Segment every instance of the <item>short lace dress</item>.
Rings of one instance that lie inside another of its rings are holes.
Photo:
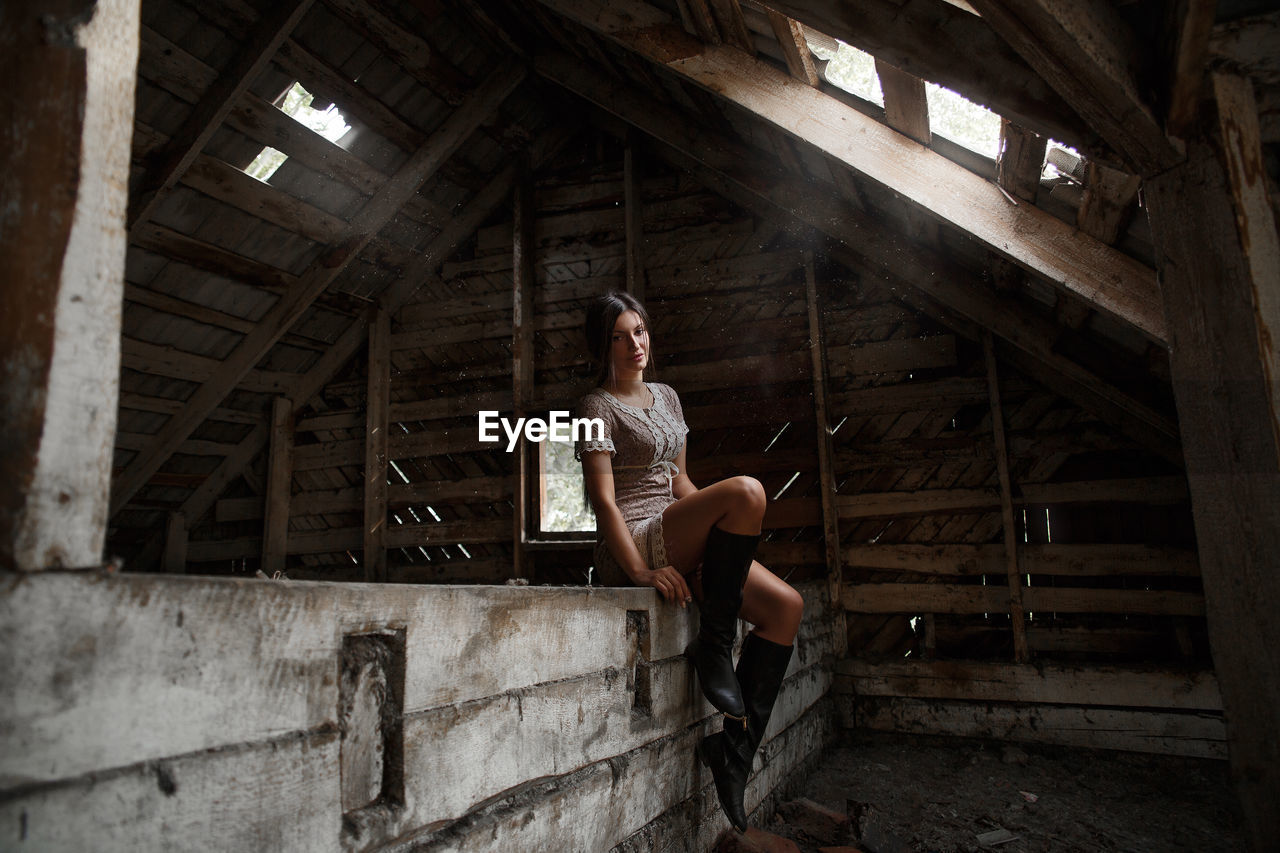
[[[673,502],[672,480],[679,473],[674,462],[683,447],[688,430],[677,394],[669,386],[657,383],[644,383],[653,396],[653,405],[645,409],[624,403],[598,387],[580,399],[576,417],[598,418],[605,424],[602,440],[579,440],[574,457],[580,461],[583,452],[605,451],[610,453],[614,480],[615,501],[642,557],[651,569],[668,565],[662,530],[662,511]],[[631,581],[610,551],[602,535],[598,535],[594,556],[596,581],[605,586],[630,586]]]

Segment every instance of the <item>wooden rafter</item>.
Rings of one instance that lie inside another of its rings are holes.
[[[434,277],[444,260],[456,249],[457,245],[495,211],[509,196],[516,177],[516,167],[509,166],[494,176],[487,187],[464,206],[396,282],[380,297],[378,305],[392,315],[410,300],[424,282]],[[204,516],[233,481],[242,476],[267,444],[269,425],[262,421],[223,460],[221,464],[198,485],[182,505],[181,509],[191,526]],[[295,415],[344,367],[366,342],[372,314],[367,312],[356,319],[324,355],[293,387],[290,397]],[[534,141],[531,147],[535,166],[554,155],[568,138],[568,130],[559,128]],[[158,555],[161,542],[155,537],[143,549],[137,562],[148,566]]]
[[[766,9],[769,21],[783,54],[789,71],[793,77],[815,87],[820,86],[821,80],[818,74],[800,23],[772,9]]]
[[[1183,138],[1191,131],[1201,101],[1205,67],[1208,55],[1209,41],[1213,26],[1216,0],[1180,0],[1171,4],[1168,14],[1170,80],[1168,86],[1166,127],[1170,135]]]
[[[1169,167],[1180,159],[1145,99],[1134,72],[1142,54],[1134,34],[1107,0],[1017,0],[972,0],[975,7],[986,22],[1098,132],[1134,172],[1150,175]]]
[[[679,75],[716,93],[892,191],[925,214],[965,233],[1057,287],[1076,293],[1104,311],[1133,326],[1154,341],[1163,341],[1164,323],[1154,271],[1131,258],[1094,241],[1053,216],[1029,205],[1011,206],[999,189],[965,168],[907,139],[879,122],[795,80],[769,64],[743,57],[739,51],[695,43],[662,12],[638,0],[611,3],[541,0],[546,5]]]
[[[146,221],[159,203],[183,176],[242,95],[271,60],[278,49],[310,8],[314,0],[292,0],[272,6],[267,17],[256,26],[240,53],[217,77],[179,130],[155,157],[155,166],[149,170],[135,193],[126,223],[131,231],[140,223]]]
[[[857,47],[907,73],[947,87],[1021,125],[1093,154],[1104,148],[1101,139],[1051,87],[978,16],[934,0],[771,0],[768,5],[808,27]]]
[[[966,323],[983,325],[1026,357],[1025,362],[1038,367],[1032,375],[1165,456],[1177,457],[1177,427],[1169,418],[1145,406],[1051,348],[1058,332],[1051,322],[1009,300],[999,299],[988,287],[941,252],[914,245],[904,245],[890,226],[849,206],[835,192],[813,182],[802,186],[762,155],[725,136],[697,129],[682,115],[625,87],[594,76],[565,56],[539,57],[534,67],[541,74],[584,97],[657,140],[656,153],[731,200],[766,217],[795,220],[817,229],[834,242],[827,252],[839,262],[857,269],[871,269],[905,291],[919,292],[933,315],[960,315]]]
[[[297,285],[278,301],[224,361],[221,369],[194,393],[183,410],[168,421],[157,434],[153,448],[135,457],[112,485],[112,514],[121,509],[213,410],[338,276],[422,185],[500,104],[524,77],[524,70],[513,65],[495,70],[463,106],[457,109],[410,159],[387,182],[344,227],[342,232],[299,278]]]

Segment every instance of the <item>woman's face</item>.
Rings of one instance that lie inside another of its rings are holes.
[[[616,320],[612,336],[611,353],[615,375],[619,378],[636,378],[648,364],[650,345],[648,331],[637,312],[629,310],[622,313]]]

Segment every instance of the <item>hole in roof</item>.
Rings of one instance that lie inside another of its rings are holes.
[[[1046,147],[1046,157],[1041,176],[1042,180],[1064,176],[1078,183],[1084,180],[1085,163],[1081,154],[1073,148],[1050,138]]]
[[[829,82],[859,97],[883,107],[883,96],[873,57],[865,52],[838,40],[824,38],[808,38],[808,44],[814,56],[827,62],[824,75]],[[817,35],[812,33],[806,28],[806,34]],[[830,46],[834,41],[835,49]]]
[[[312,109],[314,96],[302,87],[299,82],[295,82],[275,104],[283,112],[329,141],[335,143],[351,130],[341,112],[332,103],[324,110]],[[245,173],[265,183],[288,158],[286,154],[267,145],[245,169]]]
[[[926,96],[931,131],[982,155],[995,159],[1000,152],[1001,120],[999,115],[970,101],[954,91],[926,82]]]

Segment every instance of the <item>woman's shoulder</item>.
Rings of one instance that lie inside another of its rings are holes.
[[[586,392],[578,399],[577,406],[577,411],[581,413],[586,412],[598,412],[610,410],[608,394],[602,389],[597,387]]]
[[[657,382],[649,383],[655,394],[660,393],[670,402],[678,404],[679,400],[677,392],[670,386],[666,384]]]

